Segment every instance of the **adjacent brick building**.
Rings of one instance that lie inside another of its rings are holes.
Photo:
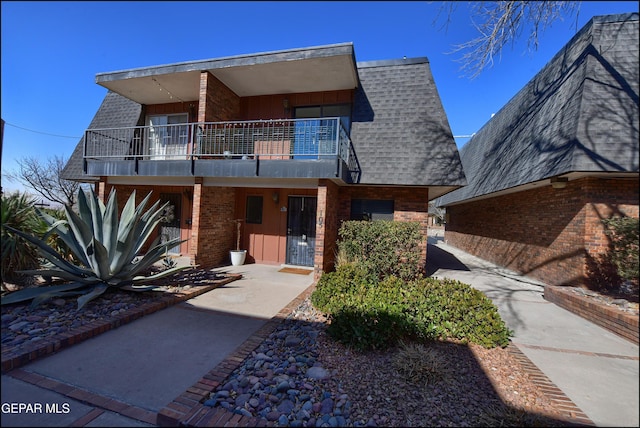
[[[639,191],[639,110],[638,13],[595,17],[569,41],[567,45],[460,150],[468,185],[443,196],[436,201],[447,210],[445,241],[465,251],[543,281],[548,284],[590,286],[594,280],[594,265],[610,245],[601,220],[616,215],[638,217]]]

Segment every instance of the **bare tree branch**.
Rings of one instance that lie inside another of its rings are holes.
[[[577,31],[577,19],[581,1],[480,1],[468,3],[472,9],[473,25],[479,34],[476,38],[455,46],[452,53],[462,53],[462,57],[458,61],[462,63],[461,70],[466,75],[472,79],[476,78],[484,69],[493,65],[495,57],[501,55],[503,49],[508,43],[515,44],[525,30],[529,32],[527,41],[529,50],[537,50],[539,35],[554,22],[572,16],[576,16],[575,25]],[[455,2],[445,2],[442,8],[448,7],[448,17],[446,27],[456,6]]]
[[[80,183],[63,179],[61,175],[67,161],[63,157],[55,156],[47,159],[46,163],[41,163],[39,159],[35,157],[25,157],[18,160],[19,170],[10,172],[6,176],[11,180],[15,180],[50,201],[70,206],[74,206]]]

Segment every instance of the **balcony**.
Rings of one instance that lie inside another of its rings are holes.
[[[316,119],[295,119],[194,123],[102,129],[87,129],[84,138],[84,173],[95,176],[186,176],[211,177],[323,178],[338,178],[347,183],[358,183],[360,175],[360,169],[352,143],[339,118],[320,118]]]

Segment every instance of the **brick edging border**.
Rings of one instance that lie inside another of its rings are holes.
[[[81,402],[94,408],[74,421],[68,426],[75,427],[84,427],[96,418],[106,411],[112,412],[140,421],[150,424],[154,424],[156,416],[155,412],[139,407],[130,405],[124,402],[92,392],[82,388],[72,386],[36,373],[31,372],[21,369],[16,369],[7,374],[9,376],[13,378],[57,393]]]
[[[258,427],[273,426],[262,418],[239,415],[220,407],[214,408],[202,404],[217,387],[224,382],[243,362],[277,327],[280,323],[312,293],[315,288],[314,283],[304,291],[257,331],[253,335],[213,369],[190,388],[158,412],[156,424],[161,427],[212,427],[216,426],[235,427]],[[541,389],[542,393],[549,398],[559,411],[561,420],[571,426],[580,427],[596,426],[585,413],[581,410],[512,342],[506,349],[527,374],[532,382]],[[558,418],[558,414],[546,415],[553,418]]]
[[[639,319],[638,315],[627,314],[608,306],[591,301],[588,297],[581,296],[560,286],[553,286],[547,285],[544,289],[544,299],[553,303],[623,338],[628,340],[637,345],[639,344]]]
[[[261,418],[251,417],[235,414],[223,408],[213,408],[202,404],[217,387],[224,382],[263,341],[298,307],[309,297],[315,288],[315,283],[308,287],[254,333],[241,345],[191,387],[158,412],[156,424],[161,427],[170,427],[185,426],[189,427],[212,426],[238,427],[259,426],[269,426],[267,422]]]
[[[159,299],[128,310],[115,316],[110,317],[105,320],[96,320],[72,330],[43,339],[32,345],[2,348],[1,367],[2,375],[38,359],[52,354],[93,337],[131,322],[142,317],[187,300],[229,283],[242,278],[241,274],[225,273],[226,277],[215,281],[209,285],[193,287],[180,293],[174,293],[163,296]]]
[[[579,408],[575,404],[572,400],[545,375],[518,347],[517,345],[512,342],[505,348],[523,369],[528,376],[532,383],[538,387],[544,395],[548,397],[560,413],[561,420],[573,426],[596,426],[594,422]],[[546,416],[556,419],[558,415],[548,414]]]

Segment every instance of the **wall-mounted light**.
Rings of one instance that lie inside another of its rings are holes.
[[[277,191],[272,193],[272,199],[276,205],[279,201],[279,191],[278,193]]]
[[[289,99],[285,98],[283,100],[283,107],[285,112],[288,113],[290,109]]]
[[[566,187],[568,181],[568,177],[551,177],[550,182],[553,188],[556,189],[561,189]]]

